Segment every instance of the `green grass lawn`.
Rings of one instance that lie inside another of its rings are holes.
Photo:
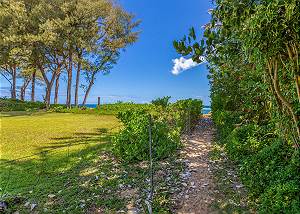
[[[114,170],[118,165],[109,155],[112,147],[110,141],[111,135],[118,130],[119,122],[114,116],[108,116],[54,113],[46,113],[10,112],[1,114],[1,151],[0,174],[0,200],[8,201],[9,212],[18,211],[22,213],[31,213],[30,205],[37,204],[33,211],[56,213],[85,213],[102,206],[104,211],[110,212],[124,207],[124,203],[114,190],[120,182],[118,174],[123,172]],[[122,179],[122,183],[127,182]]]
[[[104,140],[99,138],[100,134],[109,130],[119,125],[118,121],[114,116],[106,115],[89,115],[81,114],[59,113],[47,113],[39,112],[35,113],[23,112],[0,113],[1,123],[1,147],[0,160],[10,160],[27,156],[47,150],[57,148],[70,147],[71,150],[76,149],[80,149],[86,146],[86,144],[97,143]]]
[[[17,212],[22,213],[111,213],[126,212],[129,204],[136,203],[146,211],[144,200],[149,189],[149,163],[126,164],[119,161],[113,156],[111,138],[120,128],[120,122],[113,116],[108,115],[34,112],[10,112],[1,114],[1,149],[0,172],[0,200],[8,203],[7,213]],[[154,213],[169,213],[172,205],[169,199],[171,187],[178,184],[179,175],[184,167],[176,159],[175,155],[161,162],[154,163],[154,171],[158,175],[154,175],[155,189],[155,197],[153,203]]]

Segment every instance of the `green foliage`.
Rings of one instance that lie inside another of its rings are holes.
[[[299,151],[292,148],[292,143],[288,143],[283,139],[279,137],[275,133],[274,126],[269,125],[261,126],[254,124],[237,125],[236,122],[240,120],[239,116],[223,111],[219,110],[213,112],[215,122],[218,128],[219,134],[219,142],[225,144],[226,151],[230,158],[235,161],[240,168],[240,176],[243,182],[249,191],[250,197],[258,206],[261,213],[276,213],[280,212],[291,213],[297,213],[299,205],[299,200],[300,174],[298,173],[300,165]]]
[[[156,99],[151,101],[151,103],[157,106],[161,106],[161,107],[165,108],[169,105],[170,99],[172,97],[168,96],[164,96],[166,97],[158,98]]]
[[[187,118],[190,122],[191,127],[193,127],[197,122],[198,121],[201,114],[201,111],[203,107],[203,103],[201,100],[197,99],[187,99],[185,100],[179,100],[173,104],[171,108],[175,109],[177,110],[175,111],[180,113],[181,121],[186,121]]]
[[[299,112],[300,100],[300,75],[299,71],[300,49],[300,2],[296,0],[284,1],[218,0],[212,14],[211,22],[205,26],[204,38],[199,41],[189,35],[189,39],[184,38],[180,41],[174,42],[174,46],[179,53],[187,55],[193,59],[199,59],[202,55],[209,63],[212,105],[212,116],[215,124],[218,129],[218,141],[224,145],[228,154],[240,167],[241,178],[246,186],[253,201],[258,205],[257,210],[262,213],[299,213],[299,168],[300,116]],[[205,50],[201,52],[197,51],[198,47]]]
[[[79,80],[86,80],[86,84],[81,85],[86,88],[85,102],[92,86],[95,84],[97,73],[102,73],[107,74],[119,58],[120,53],[126,46],[135,42],[138,36],[138,32],[134,32],[134,28],[138,26],[139,22],[134,20],[134,16],[126,11],[120,6],[109,0],[70,0],[66,1],[62,0],[53,0],[50,2],[46,0],[29,1],[25,0],[3,0],[0,4],[0,73],[7,81],[11,85],[11,98],[16,98],[17,78],[22,78],[24,83],[22,87],[27,87],[26,81],[30,81],[34,78],[38,78],[46,85],[45,103],[50,104],[51,93],[54,82],[54,78],[59,82],[59,75],[64,71],[68,73],[68,92],[71,90],[72,79],[71,74],[76,70],[71,68],[77,66],[75,93],[75,105],[78,105],[78,96]],[[67,94],[67,101],[68,107],[70,107],[71,93]],[[83,73],[85,78],[80,78]],[[33,77],[36,73],[38,77]]]
[[[23,101],[15,99],[12,99],[0,98],[0,112],[19,111],[29,111],[40,110],[45,108],[45,104],[41,102],[35,102]]]
[[[295,151],[289,146],[285,145],[284,141],[280,140],[277,140],[269,146],[265,146],[254,155],[243,160],[241,172],[244,183],[251,189],[252,197],[259,199],[257,200],[261,205],[261,212],[273,212],[297,213],[300,205],[299,194],[300,186],[300,176],[298,172],[300,166],[299,155],[299,151]]]
[[[147,160],[149,159],[149,127],[151,122],[153,146],[153,156],[155,160],[163,159],[174,153],[174,151],[180,147],[180,134],[184,132],[187,127],[192,128],[196,124],[196,120],[198,120],[202,109],[202,101],[190,99],[186,100],[180,100],[173,104],[168,105],[167,107],[163,107],[160,105],[149,105],[151,108],[145,109],[127,110],[118,114],[118,117],[124,125],[123,131],[122,129],[119,134],[114,137],[114,153],[124,161],[133,162]],[[152,119],[150,120],[150,114]]]
[[[118,117],[124,125],[124,129],[114,138],[114,142],[115,146],[114,148],[115,154],[125,161],[132,162],[145,160],[149,160],[149,137],[150,115],[148,112],[141,110],[135,111],[127,111],[119,113]],[[153,153],[153,158],[159,160],[167,157],[171,154],[179,147],[180,143],[180,136],[178,130],[172,130],[165,121],[160,118],[153,118],[151,121],[152,138]]]
[[[61,105],[55,104],[57,105],[52,104],[50,107],[49,112],[71,113],[80,114],[89,114],[110,115],[117,115],[119,112],[129,110],[143,110],[141,109],[148,110],[149,110],[155,107],[154,106],[149,104],[137,104],[133,103],[117,102],[119,103],[109,104],[104,104],[99,107],[95,108],[90,108],[87,106],[77,107],[67,108],[66,105]]]

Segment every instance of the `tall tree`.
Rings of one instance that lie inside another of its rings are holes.
[[[26,11],[24,5],[20,2],[15,0],[9,1],[5,0],[0,3],[0,51],[1,49],[0,58],[0,74],[8,81],[11,86],[11,98],[16,99],[17,78],[19,70],[19,67],[23,64],[26,59],[26,51],[23,44],[24,39],[25,25],[27,18]]]

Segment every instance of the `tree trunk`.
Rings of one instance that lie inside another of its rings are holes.
[[[47,84],[46,87],[46,93],[45,100],[44,100],[46,105],[46,109],[49,109],[50,105],[51,92],[52,84]]]
[[[21,87],[20,96],[20,100],[23,101],[24,101],[25,94],[25,90],[22,88]],[[22,85],[22,87],[23,87],[23,86]]]
[[[59,84],[60,74],[62,73],[58,73],[56,77],[55,88],[55,89],[54,104],[58,104],[58,96],[59,88]]]
[[[51,91],[57,72],[58,74],[58,68],[59,70],[60,66],[59,64],[58,67],[56,71],[51,73],[53,74],[52,75],[50,81],[49,80],[43,67],[39,64],[37,64],[37,65],[40,70],[44,80],[46,84],[46,96],[44,97],[44,101],[46,105],[47,110],[50,106]]]
[[[36,72],[37,71],[33,72],[32,76],[31,89],[31,102],[34,102],[35,100],[35,84],[36,76]]]
[[[12,99],[16,99],[16,78],[17,74],[16,70],[16,66],[14,65],[12,68],[12,80],[11,93],[11,97]]]
[[[70,49],[69,54],[69,64],[68,73],[67,71],[68,75],[67,91],[67,93],[66,105],[69,109],[71,106],[71,93],[72,77],[72,52]]]
[[[292,104],[282,95],[279,84],[278,77],[278,63],[276,59],[274,57],[267,62],[269,73],[271,77],[272,82],[274,89],[275,92],[280,101],[287,109],[293,120],[296,130],[298,138],[299,141],[300,139],[300,133],[299,120],[298,116],[294,111]],[[296,141],[295,145],[298,149],[299,147],[299,145]]]
[[[78,106],[78,91],[79,87],[80,73],[81,69],[80,54],[79,57],[79,61],[77,65],[77,71],[76,78],[75,93],[75,106]]]
[[[24,79],[24,82],[21,88],[20,93],[20,100],[24,101],[25,99],[26,89],[30,81],[30,79]]]
[[[93,87],[96,72],[93,72],[91,79],[91,80],[85,94],[84,99],[82,105],[84,106],[86,104],[87,98],[90,92],[92,85]]]

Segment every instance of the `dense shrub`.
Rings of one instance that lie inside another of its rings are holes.
[[[241,118],[236,114],[225,111],[217,110],[212,113],[219,131],[219,142],[224,144],[226,151],[230,158],[236,162],[239,167],[239,171],[242,181],[249,191],[250,198],[258,205],[258,211],[261,213],[298,213],[300,205],[300,175],[299,171],[300,167],[300,161],[299,150],[294,150],[292,142],[288,143],[276,133],[276,127],[269,124],[259,125],[253,123],[245,124],[238,124]]]
[[[124,125],[124,129],[114,137],[114,151],[116,155],[125,161],[132,162],[145,160],[149,160],[149,135],[150,115],[148,111],[142,110],[138,110],[132,111],[119,112],[118,117]],[[153,117],[151,124],[153,144],[153,159],[162,159],[173,153],[180,145],[179,131],[175,129],[171,129],[167,122],[159,118]]]
[[[172,154],[180,145],[180,135],[184,130],[188,124],[187,122],[187,118],[192,119],[189,124],[191,128],[196,124],[196,120],[198,120],[201,113],[202,101],[189,99],[187,100],[183,100],[167,106],[167,107],[159,105],[149,105],[148,109],[134,110],[130,110],[118,113],[118,117],[124,125],[124,128],[114,138],[114,153],[123,160],[131,162],[137,161],[148,160],[149,158],[149,132],[150,114],[152,119],[151,128],[152,126],[153,152],[153,157],[156,159],[162,159]]]
[[[35,102],[23,101],[16,99],[12,99],[0,98],[0,111],[4,112],[13,111],[27,111],[44,109],[45,108],[45,104],[41,102]]]
[[[154,106],[150,104],[143,104],[127,103],[117,102],[119,103],[109,104],[104,104],[99,107],[96,107],[96,105],[91,105],[83,106],[68,108],[64,105],[59,104],[53,105],[51,105],[49,111],[52,112],[70,113],[81,114],[90,114],[111,115],[117,115],[119,112],[129,110],[140,110],[142,109],[149,110]]]
[[[197,99],[187,99],[185,100],[179,100],[171,105],[171,111],[175,112],[178,124],[179,127],[183,128],[187,125],[187,121],[188,122],[192,129],[195,126],[201,115],[201,111],[203,107],[203,103],[201,100]]]
[[[170,101],[171,96],[170,98],[170,96],[164,96],[166,97],[158,98],[156,99],[151,101],[152,104],[156,106],[160,106],[164,108],[165,108],[169,105]]]
[[[254,209],[261,213],[300,213],[300,175],[299,171],[300,127],[300,75],[299,71],[300,47],[300,0],[264,0],[260,1],[246,0],[219,0],[211,12],[211,22],[205,26],[204,37],[198,40],[192,27],[189,34],[182,39],[174,42],[175,49],[181,54],[190,58],[199,63],[205,58],[208,63],[209,75],[211,86],[212,110],[212,116],[218,130],[218,142],[223,144],[230,158],[236,162],[240,169],[240,176],[246,186],[253,202],[257,205]]]
[[[287,213],[295,213],[299,212],[300,202],[300,176],[299,172],[300,166],[299,151],[295,151],[290,145],[286,145],[283,140],[279,140],[277,139],[269,145],[267,142],[263,142],[264,147],[257,152],[256,154],[245,156],[240,160],[241,166],[241,177],[244,183],[251,191],[251,195],[260,205],[260,211],[264,213],[270,212],[274,213],[278,213],[282,212]]]

